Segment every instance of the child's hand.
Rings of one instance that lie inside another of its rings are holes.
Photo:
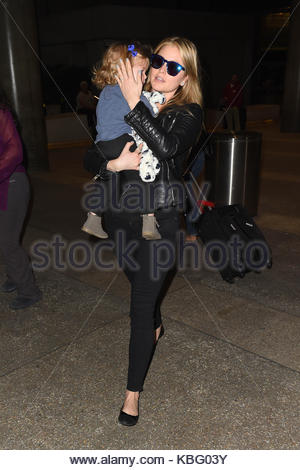
[[[118,66],[117,64],[117,72],[116,79],[119,85],[123,95],[129,105],[130,109],[133,109],[139,101],[142,92],[143,84],[143,77],[141,71],[139,71],[136,78],[133,73],[132,67],[128,58],[125,65],[121,58]]]
[[[134,141],[126,143],[120,155],[117,159],[111,160],[108,162],[107,167],[108,170],[113,171],[132,170],[139,170],[139,164],[140,166],[142,144],[140,144],[138,148],[133,152],[129,150]]]

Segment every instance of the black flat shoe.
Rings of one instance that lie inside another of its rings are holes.
[[[118,418],[118,422],[123,425],[126,426],[132,426],[136,425],[138,421],[139,415],[135,416],[125,413],[121,408],[121,410]]]

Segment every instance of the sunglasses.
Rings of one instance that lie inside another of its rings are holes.
[[[165,59],[161,56],[157,54],[152,54],[151,57],[150,62],[152,67],[156,69],[157,69],[161,68],[166,62],[167,66],[167,73],[172,76],[176,76],[182,69],[184,72],[185,68],[183,66],[178,63],[174,61],[169,61]]]

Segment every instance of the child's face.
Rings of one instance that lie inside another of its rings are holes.
[[[138,55],[132,58],[132,67],[133,73],[135,78],[137,78],[137,73],[138,75],[139,71],[142,71],[141,78],[142,76],[142,82],[144,83],[146,79],[146,72],[149,66],[149,60],[143,57],[141,57],[138,53]]]

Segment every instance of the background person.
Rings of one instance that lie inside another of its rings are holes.
[[[6,270],[7,278],[0,290],[6,294],[17,290],[17,297],[11,302],[10,307],[14,309],[20,309],[28,307],[34,304],[40,300],[43,295],[35,283],[29,259],[20,243],[20,237],[29,202],[29,182],[22,163],[23,159],[23,154],[21,141],[15,125],[10,106],[3,90],[0,87],[0,251],[4,260]]]
[[[80,89],[76,97],[76,111],[80,114],[85,114],[87,117],[87,121],[92,137],[95,138],[96,120],[96,108],[97,102],[90,89],[87,81],[80,81]]]
[[[200,211],[199,201],[206,198],[206,194],[202,194],[202,189],[199,185],[199,179],[204,169],[207,158],[211,158],[213,154],[213,149],[211,143],[211,137],[203,124],[202,132],[198,141],[192,150],[184,176],[184,180],[188,185],[188,193],[186,217],[185,219],[186,225],[186,241],[196,241],[198,236],[198,220],[201,215],[201,209]]]
[[[226,85],[223,91],[222,102],[222,109],[226,110],[225,119],[226,125],[228,130],[241,131],[241,110],[243,107],[243,98],[242,87],[237,74],[233,74],[230,81]]]
[[[199,207],[197,203],[201,195],[200,195],[197,187],[193,187],[194,193],[188,196],[189,209],[187,212],[185,220],[186,224],[186,241],[196,241],[198,234],[198,226],[196,222],[200,215]],[[198,179],[204,168],[205,162],[205,154],[204,150],[200,150],[197,154],[193,162],[190,167],[189,171],[185,177],[185,181],[194,186],[194,181]]]

